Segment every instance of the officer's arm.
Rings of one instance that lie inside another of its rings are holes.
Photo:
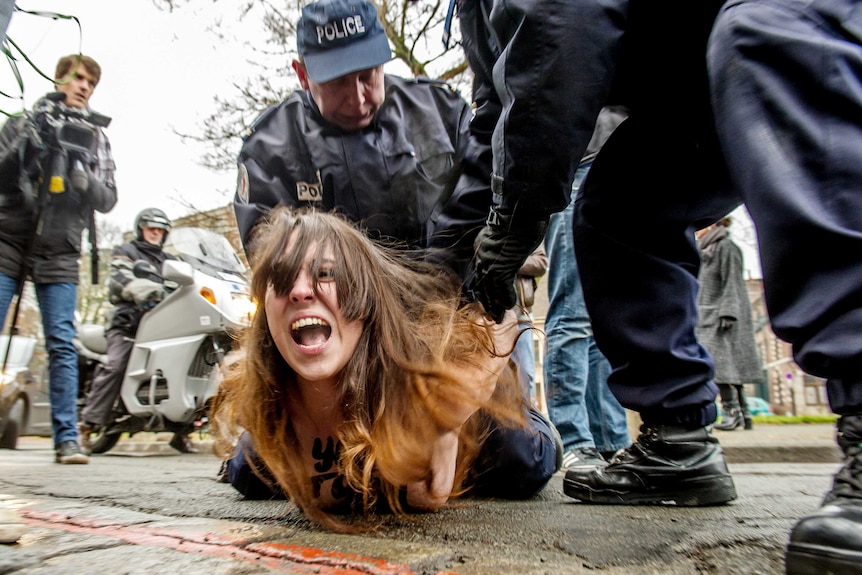
[[[465,101],[458,108],[452,108],[451,113],[457,116],[457,131],[455,135],[456,163],[460,163],[461,171],[452,194],[436,207],[426,231],[426,245],[430,248],[429,260],[449,266],[463,276],[466,265],[472,257],[475,237],[487,218],[491,203],[490,177],[491,169],[491,146],[472,136],[470,124],[473,113]]]

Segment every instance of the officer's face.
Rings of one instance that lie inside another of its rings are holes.
[[[78,108],[86,108],[96,85],[95,77],[82,65],[79,65],[75,71],[63,79],[64,83],[60,83],[56,84],[57,90],[66,94],[65,103],[68,107]]]
[[[303,66],[299,62],[294,62],[294,68],[299,76],[302,87],[309,91],[324,118],[346,131],[354,131],[367,127],[384,101],[384,75],[382,66],[355,72],[324,83],[316,83],[308,77]]]

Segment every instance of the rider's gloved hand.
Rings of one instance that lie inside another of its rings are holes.
[[[165,297],[166,293],[164,285],[158,282],[142,278],[136,278],[124,286],[122,293],[123,300],[132,301],[139,305],[152,302],[158,303]]]
[[[469,287],[472,296],[483,305],[485,311],[495,322],[500,323],[506,311],[514,306],[516,302],[514,280],[522,264],[541,242],[544,238],[548,223],[548,217],[540,214],[526,212],[511,213],[495,207],[491,211],[485,226],[479,233],[474,243],[475,253],[474,260],[475,274]]]

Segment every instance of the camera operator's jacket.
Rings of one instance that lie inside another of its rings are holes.
[[[155,306],[165,296],[165,288],[163,284],[149,279],[136,277],[133,270],[136,262],[143,260],[151,263],[160,274],[165,260],[173,260],[178,258],[163,251],[162,247],[154,245],[142,240],[134,240],[114,248],[111,255],[110,274],[108,281],[110,302],[116,306],[108,329],[119,329],[129,336],[134,336],[141,318],[145,312]]]
[[[460,246],[472,253],[472,237],[485,220],[490,204],[490,154],[483,154],[470,137],[469,123],[473,114],[468,103],[444,83],[423,79],[409,80],[387,75],[385,79],[385,99],[369,127],[349,133],[323,119],[308,91],[300,90],[262,114],[245,138],[238,159],[239,177],[234,206],[244,245],[248,253],[252,228],[268,210],[280,203],[292,206],[312,206],[325,211],[336,211],[365,226],[371,238],[397,241],[412,249],[427,247],[443,206],[448,202],[458,204],[458,209],[449,208],[446,229],[459,231],[452,241],[437,243],[447,250],[454,250],[453,242],[460,239]]]
[[[78,283],[82,234],[94,210],[105,213],[115,205],[117,198],[113,176],[114,164],[107,138],[101,129],[97,129],[99,136],[97,152],[89,167],[93,175],[104,183],[93,193],[76,191],[67,181],[64,193],[47,193],[42,224],[37,228],[39,200],[26,202],[19,184],[15,158],[26,138],[28,118],[23,117],[9,119],[0,131],[0,163],[4,168],[0,173],[0,272],[16,279],[20,277],[29,242],[33,241],[32,266],[29,276],[35,283]],[[37,190],[41,187],[37,182],[32,189]]]

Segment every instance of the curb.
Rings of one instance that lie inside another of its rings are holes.
[[[798,445],[794,446],[774,445],[722,446],[727,460],[729,464],[769,463],[841,463],[843,459],[842,454],[837,445]]]

